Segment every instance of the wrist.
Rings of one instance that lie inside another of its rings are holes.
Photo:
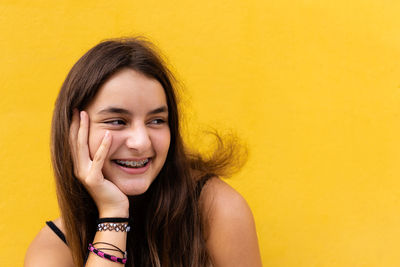
[[[129,211],[124,212],[116,211],[114,212],[103,212],[99,213],[99,218],[129,218]]]
[[[129,206],[127,207],[121,207],[109,208],[99,209],[99,218],[107,218],[114,217],[125,218],[129,218]]]

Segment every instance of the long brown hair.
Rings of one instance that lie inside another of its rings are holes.
[[[219,146],[213,156],[207,159],[196,153],[190,153],[185,148],[180,132],[179,116],[174,77],[151,43],[142,38],[127,38],[103,41],[88,51],[72,68],[63,84],[56,102],[53,116],[51,142],[52,161],[56,180],[58,200],[66,231],[66,239],[76,265],[82,266],[86,257],[88,244],[93,240],[95,233],[95,222],[98,217],[96,205],[84,187],[74,175],[72,156],[68,140],[73,109],[82,110],[91,102],[103,83],[119,70],[123,68],[130,68],[160,82],[166,94],[169,116],[168,120],[171,134],[171,141],[166,161],[161,171],[148,190],[142,196],[130,197],[130,215],[133,219],[133,231],[129,232],[127,245],[128,257],[127,266],[206,266],[210,264],[210,258],[205,247],[206,228],[198,203],[200,184],[204,184],[209,177],[223,175],[230,167],[235,154],[235,145],[233,141],[228,142],[228,146],[224,146],[221,138],[217,137]],[[242,165],[239,161],[236,166]]]

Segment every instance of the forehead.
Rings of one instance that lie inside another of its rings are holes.
[[[158,108],[161,106],[167,106],[166,97],[163,87],[156,79],[151,78],[131,69],[122,69],[107,80],[100,88],[95,97],[89,105],[87,109],[93,111],[106,108],[112,106],[128,109],[135,112],[146,111],[150,109]]]

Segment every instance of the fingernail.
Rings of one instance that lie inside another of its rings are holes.
[[[80,119],[83,119],[83,111],[80,111]]]
[[[111,133],[107,130],[105,133],[105,138],[109,138],[110,134]]]

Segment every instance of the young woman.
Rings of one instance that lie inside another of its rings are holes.
[[[52,159],[56,180],[61,217],[42,229],[28,249],[25,260],[25,266],[88,266],[183,266],[230,266],[261,266],[261,262],[254,222],[251,211],[245,201],[234,189],[218,178],[236,167],[231,163],[235,157],[234,142],[219,146],[212,157],[205,159],[198,154],[190,153],[185,147],[180,133],[179,116],[173,77],[150,43],[139,38],[107,40],[93,47],[73,66],[62,87],[56,102],[52,125]]]

